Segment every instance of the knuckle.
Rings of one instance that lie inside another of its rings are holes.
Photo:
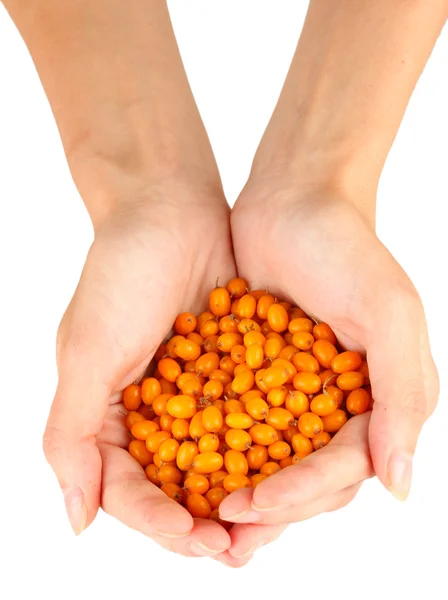
[[[47,425],[43,436],[42,443],[43,452],[46,459],[50,465],[54,465],[63,454],[64,452],[64,434],[60,429],[51,425]]]

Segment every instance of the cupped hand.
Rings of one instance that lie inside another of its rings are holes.
[[[438,378],[430,350],[424,313],[418,294],[406,274],[376,236],[371,221],[358,210],[347,195],[315,189],[304,192],[294,183],[286,184],[284,180],[277,185],[270,181],[247,185],[232,213],[232,235],[239,274],[249,279],[252,288],[268,287],[271,292],[290,299],[311,315],[330,324],[343,346],[367,351],[374,402],[372,415],[353,418],[324,450],[320,450],[297,466],[290,467],[257,486],[254,492],[238,492],[221,504],[221,516],[239,523],[287,523],[338,505],[335,493],[342,504],[350,500],[362,479],[371,476],[370,455],[375,473],[386,487],[400,499],[406,498],[411,484],[412,460],[421,427],[435,407],[438,395]],[[235,541],[230,552],[235,552]]]
[[[177,314],[185,310],[199,311],[218,276],[224,281],[235,275],[235,268],[229,229],[229,210],[222,196],[199,189],[190,189],[178,181],[175,185],[160,184],[141,188],[116,207],[97,230],[78,287],[60,325],[57,356],[59,379],[44,438],[44,451],[59,480],[73,529],[77,534],[92,522],[100,505],[105,511],[152,538],[165,547],[188,556],[210,555],[224,551],[230,546],[229,534],[217,522],[192,519],[188,512],[148,481],[142,468],[126,451],[130,439],[125,427],[121,393],[124,388],[142,375],[160,343],[169,331]]]

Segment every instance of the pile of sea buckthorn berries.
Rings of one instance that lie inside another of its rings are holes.
[[[370,409],[372,404],[367,363],[359,353],[340,349],[334,332],[327,324],[314,322],[302,309],[280,301],[265,290],[249,291],[245,279],[234,278],[224,287],[216,287],[209,295],[209,310],[196,317],[190,313],[182,313],[175,320],[173,337],[156,352],[157,367],[153,375],[127,387],[123,393],[123,405],[127,409],[126,424],[133,438],[129,445],[129,452],[144,468],[149,481],[160,487],[168,496],[186,507],[193,517],[211,518],[228,527],[219,517],[219,506],[229,493],[244,487],[254,487],[279,470],[299,462],[314,451],[324,447],[352,415],[358,415]]]

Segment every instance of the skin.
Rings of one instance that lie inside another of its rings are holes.
[[[375,235],[375,198],[379,176],[410,96],[448,14],[447,0],[358,2],[313,0],[280,99],[255,157],[252,172],[232,214],[233,257],[228,210],[212,151],[187,81],[164,1],[135,0],[129,7],[118,0],[35,1],[6,0],[6,6],[30,50],[55,115],[72,175],[91,217],[95,235],[78,287],[58,331],[58,386],[44,438],[44,451],[60,482],[72,527],[78,534],[93,521],[99,507],[173,551],[190,556],[212,556],[233,568],[246,564],[257,548],[277,538],[288,523],[345,506],[355,495],[362,481],[376,473],[385,486],[401,500],[407,496],[411,482],[412,458],[421,426],[435,407],[439,385],[428,342],[424,314],[418,294],[399,265]],[[375,401],[374,413],[353,418],[325,448],[261,483],[255,490],[241,490],[225,499],[220,508],[221,515],[236,523],[228,533],[216,523],[192,519],[186,511],[148,482],[142,468],[129,456],[120,398],[123,387],[140,377],[179,311],[201,309],[203,299],[218,275],[224,282],[236,274],[235,257],[239,275],[247,277],[254,288],[269,285],[272,292],[289,298],[333,327],[343,345],[367,350]]]

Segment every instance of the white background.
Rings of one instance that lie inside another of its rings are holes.
[[[90,529],[76,539],[69,528],[57,483],[42,455],[41,438],[56,382],[54,351],[56,328],[77,282],[93,234],[86,212],[71,180],[53,119],[36,73],[24,45],[4,11],[0,7],[0,232],[1,276],[0,315],[1,334],[0,537],[0,598],[11,600],[33,597],[55,600],[154,597],[157,587],[163,598],[221,598],[249,596],[259,600],[285,596],[308,598],[412,598],[424,595],[447,599],[448,471],[447,432],[448,248],[447,233],[448,59],[448,27],[444,31],[415,92],[381,180],[378,208],[378,233],[415,281],[426,307],[434,355],[441,373],[442,391],[439,407],[422,434],[416,459],[414,489],[405,506],[393,500],[374,479],[364,486],[356,500],[347,509],[290,527],[278,542],[259,551],[251,565],[234,572],[209,559],[187,559],[166,553],[149,540],[101,513]],[[214,146],[229,199],[233,202],[248,173],[251,158],[275,102],[304,19],[306,3],[294,1],[229,0],[213,1],[172,1],[173,18],[192,86]]]

